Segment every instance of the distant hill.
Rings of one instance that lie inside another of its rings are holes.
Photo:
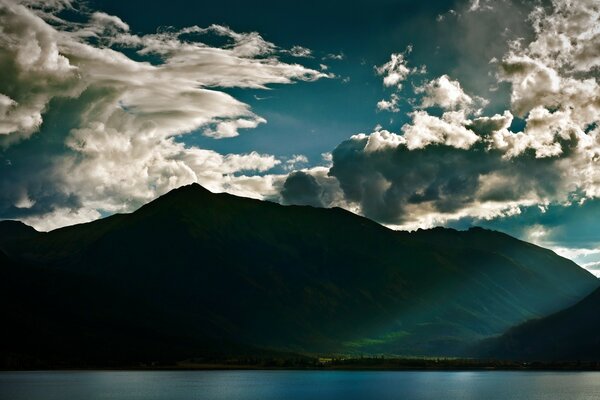
[[[125,361],[182,359],[222,353],[247,354],[264,351],[319,354],[323,353],[460,356],[471,343],[502,332],[529,319],[542,317],[576,303],[598,286],[598,280],[572,262],[552,252],[501,233],[477,228],[465,232],[440,228],[410,233],[393,231],[367,219],[338,208],[325,209],[302,206],[286,206],[224,194],[214,194],[196,184],[176,189],[134,212],[43,233],[0,235],[0,249],[8,261],[2,261],[2,301],[12,321],[3,334],[13,338],[5,349],[13,359],[32,358],[59,360],[69,354],[102,362],[115,359]]]
[[[479,355],[484,357],[500,359],[510,359],[536,361],[558,361],[567,360],[596,361],[600,360],[600,289],[597,289],[583,300],[573,306],[544,318],[529,321],[510,330],[500,337],[484,341],[479,350]]]

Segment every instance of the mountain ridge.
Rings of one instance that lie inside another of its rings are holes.
[[[14,240],[0,240],[0,248],[15,260],[54,273],[80,277],[87,282],[102,282],[106,302],[116,309],[124,306],[110,298],[110,292],[127,293],[140,301],[152,313],[167,316],[173,326],[160,326],[173,337],[185,337],[200,331],[208,344],[219,338],[243,348],[264,349],[300,353],[428,355],[452,356],[464,354],[469,343],[501,333],[518,323],[546,315],[572,305],[598,286],[596,278],[575,264],[549,251],[500,233],[484,230],[457,231],[442,229],[409,233],[393,231],[368,219],[341,209],[324,209],[307,206],[287,206],[225,194],[214,194],[196,184],[174,190],[132,212]],[[64,325],[76,333],[79,324],[75,319]],[[203,352],[190,345],[189,357]],[[17,296],[9,301],[25,301]],[[26,352],[27,342],[19,344]]]

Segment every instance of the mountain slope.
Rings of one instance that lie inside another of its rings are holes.
[[[0,240],[0,247],[12,258],[48,271],[72,274],[109,285],[105,297],[123,292],[143,303],[149,313],[160,313],[178,322],[169,332],[179,335],[201,331],[204,343],[221,340],[245,346],[300,352],[380,353],[409,355],[460,355],[469,343],[501,332],[528,319],[540,317],[574,304],[598,286],[597,280],[585,270],[551,252],[496,232],[474,229],[464,232],[442,229],[412,233],[392,231],[376,223],[343,210],[281,205],[223,194],[213,194],[196,184],[172,191],[129,215],[117,215],[90,223],[77,225],[17,240]]]
[[[0,251],[0,306],[3,328],[0,332],[0,366],[4,368],[34,368],[87,366],[126,366],[134,362],[157,362],[183,359],[194,353],[216,358],[229,354],[256,354],[253,350],[207,335],[202,329],[207,327],[190,324],[182,324],[179,316],[165,314],[128,291],[120,290],[107,281],[69,272],[28,265],[12,260]]]
[[[596,361],[600,359],[600,289],[597,289],[583,300],[573,306],[544,318],[530,321],[511,329],[499,338],[486,340],[480,348],[480,354],[485,357],[541,361],[556,361],[569,360]]]

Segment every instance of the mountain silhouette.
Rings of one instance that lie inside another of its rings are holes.
[[[0,222],[2,301],[9,324],[3,331],[5,363],[31,362],[117,364],[156,360],[169,361],[208,356],[266,354],[270,352],[304,354],[371,354],[461,356],[472,343],[496,335],[530,319],[543,317],[576,303],[598,287],[598,279],[575,264],[547,250],[501,233],[478,228],[462,231],[441,228],[400,233],[339,208],[327,209],[304,206],[287,206],[225,194],[213,194],[196,183],[172,191],[133,212],[42,233],[11,221]]]

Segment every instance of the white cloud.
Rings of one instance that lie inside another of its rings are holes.
[[[517,115],[522,116],[535,107],[540,106],[553,106],[558,105],[559,101],[558,95],[561,85],[561,80],[557,72],[539,60],[533,59],[527,55],[511,53],[503,59],[499,76],[501,81],[509,81],[512,85],[512,90],[511,99],[513,108]]]
[[[289,171],[297,169],[299,165],[304,165],[308,164],[309,160],[308,159],[305,155],[299,154],[295,154],[290,158],[285,161],[285,166],[284,168]]]
[[[345,57],[344,53],[342,52],[336,54],[334,53],[330,53],[323,57],[321,58],[324,60],[337,60],[339,61],[344,59]]]
[[[47,231],[63,226],[89,222],[94,220],[100,218],[101,214],[97,210],[86,208],[79,208],[75,209],[67,208],[57,208],[51,212],[43,215],[33,216],[22,218],[23,222],[35,228],[40,231]]]
[[[53,180],[51,186],[65,198],[77,198],[75,204],[57,204],[43,215],[30,216],[26,220],[44,228],[98,217],[98,211],[127,211],[179,185],[197,181],[214,191],[225,191],[256,198],[277,198],[287,180],[285,175],[264,174],[282,162],[271,155],[254,153],[227,155],[181,144],[177,136],[198,132],[216,138],[227,138],[266,122],[245,104],[224,92],[221,88],[267,88],[270,84],[317,80],[331,75],[296,64],[280,62],[276,54],[284,52],[255,32],[237,33],[224,26],[193,27],[147,35],[133,34],[124,20],[102,13],[91,13],[79,23],[60,20],[55,12],[58,7],[71,7],[71,2],[38,3],[36,11],[5,0],[0,0],[0,57],[10,62],[0,79],[0,142],[6,147],[37,132],[52,99],[87,97],[78,121],[64,142],[71,152],[56,158],[39,179]],[[427,227],[462,218],[489,219],[519,214],[522,207],[569,204],[600,196],[600,102],[598,42],[599,10],[594,1],[575,2],[555,0],[550,8],[537,7],[530,17],[536,33],[531,43],[515,42],[499,62],[498,80],[510,84],[511,108],[490,116],[480,115],[485,100],[465,93],[460,83],[444,75],[415,88],[424,97],[399,134],[378,128],[373,133],[356,135],[342,143],[325,159],[327,166],[302,170],[288,186],[289,201],[299,200],[292,188],[311,188],[310,204],[340,205],[396,227]],[[386,87],[394,90],[389,98],[376,104],[379,110],[398,111],[398,91],[411,74],[423,71],[407,66],[406,52],[392,54],[389,61],[375,69]],[[0,178],[1,187],[11,206],[34,212],[43,202],[37,196],[47,188],[37,182],[7,183]],[[221,35],[228,44],[218,48],[200,42],[206,33]],[[154,63],[136,61],[113,49],[124,46],[142,58],[150,56]],[[283,162],[283,168],[292,170],[306,162],[299,154]],[[516,115],[526,122],[520,133],[511,130]],[[489,2],[471,2],[472,11],[482,11]],[[546,232],[539,230],[529,232],[542,240]],[[296,48],[296,55],[311,56],[301,48]],[[441,115],[434,114],[430,107],[442,107]],[[341,54],[324,57],[331,60],[344,58]],[[182,40],[192,35],[197,41]],[[261,176],[245,176],[259,171]]]
[[[16,193],[27,192],[32,215],[25,220],[42,229],[98,218],[100,211],[116,212],[128,211],[175,187],[192,182],[200,182],[215,191],[227,190],[257,197],[273,193],[273,179],[265,176],[251,177],[240,175],[243,171],[266,171],[279,163],[273,156],[255,153],[222,155],[215,152],[186,146],[176,140],[177,136],[197,132],[216,138],[237,137],[239,129],[250,129],[267,121],[252,112],[249,106],[220,90],[224,87],[265,88],[271,83],[287,84],[299,81],[312,81],[329,76],[301,65],[281,62],[277,57],[277,47],[255,32],[238,33],[226,27],[214,25],[207,28],[193,27],[144,35],[133,34],[127,24],[118,17],[99,12],[80,12],[78,23],[57,18],[56,10],[74,5],[66,1],[14,3],[8,0],[0,0],[0,58],[5,60],[0,81],[0,144],[8,146],[33,134],[40,128],[51,101],[57,98],[79,98],[81,111],[65,142],[70,152],[53,156],[49,170],[39,172],[40,176],[18,182],[0,182],[15,194],[1,197],[15,204],[26,205]],[[72,205],[51,204],[45,209],[27,185],[34,180],[49,182],[60,198],[77,199]],[[228,43],[222,47],[213,47],[200,42],[206,33],[221,35]],[[113,48],[124,48],[135,51],[142,57],[151,56],[160,63],[136,61]],[[180,39],[182,35],[194,37],[196,41]]]
[[[231,120],[217,123],[215,128],[208,128],[203,131],[203,135],[217,139],[228,138],[234,137],[239,135],[238,129],[248,129],[255,128],[261,123],[266,123],[266,120],[264,118],[256,117],[252,119],[241,118],[236,120]]]
[[[29,10],[19,4],[3,1],[0,5],[0,59],[5,60],[0,81],[0,145],[5,145],[27,137],[37,130],[42,122],[42,115],[52,97],[72,97],[81,93],[82,87],[75,79],[76,67],[72,65],[67,57],[60,53],[58,42],[60,34]]]
[[[377,110],[381,111],[398,112],[399,112],[399,108],[398,105],[399,97],[396,93],[391,94],[391,95],[389,100],[382,99],[376,104]]]
[[[479,12],[487,10],[493,10],[493,7],[489,4],[491,0],[470,0],[470,3],[467,12]]]
[[[367,138],[367,142],[363,150],[368,153],[375,152],[391,148],[395,148],[406,143],[406,139],[401,135],[396,134],[380,128],[374,132],[369,135],[359,134],[351,138],[359,140]]]
[[[430,115],[424,111],[415,111],[412,115],[412,124],[407,124],[402,127],[407,148],[411,150],[424,148],[433,144],[441,144],[467,150],[476,142],[481,138],[471,130],[464,127],[470,123],[465,117],[464,112],[447,112],[443,114],[441,118]]]
[[[407,66],[406,54],[411,53],[412,49],[410,45],[404,53],[392,53],[388,62],[380,66],[376,66],[375,70],[378,75],[383,76],[383,84],[387,87],[395,87],[399,89],[402,87],[402,83],[414,70]]]
[[[534,23],[535,35],[531,43],[513,42],[499,64],[498,80],[510,83],[511,108],[491,116],[481,116],[485,100],[465,93],[460,83],[444,75],[415,88],[416,93],[422,95],[418,108],[410,114],[412,120],[403,126],[401,135],[376,129],[372,134],[357,134],[334,150],[330,174],[338,179],[348,204],[354,204],[365,215],[395,227],[425,227],[463,218],[488,219],[520,214],[522,208],[536,206],[546,209],[549,205],[566,206],[600,196],[600,88],[598,84],[598,65],[594,56],[600,23],[600,10],[595,2],[555,0],[549,8],[536,7],[530,18]],[[377,73],[384,76],[384,86],[398,87],[411,73],[403,54],[394,54],[390,61],[377,69]],[[511,131],[515,115],[525,120],[524,130]],[[472,11],[489,10],[486,2],[471,2]],[[541,240],[546,232],[539,229],[530,231],[531,239]],[[381,110],[396,107],[395,102],[384,100],[378,105]],[[438,116],[421,108],[440,107],[443,113]]]
[[[302,57],[311,58],[312,56],[312,52],[310,49],[300,46],[296,45],[291,48],[289,52],[292,56],[297,57]]]
[[[455,80],[451,80],[446,74],[442,76],[414,89],[416,93],[423,93],[424,95],[421,101],[421,107],[426,108],[438,106],[446,110],[454,110],[459,109],[468,110],[472,108],[475,102],[473,98],[464,92],[459,82]],[[477,101],[480,103],[485,102],[481,99]]]

